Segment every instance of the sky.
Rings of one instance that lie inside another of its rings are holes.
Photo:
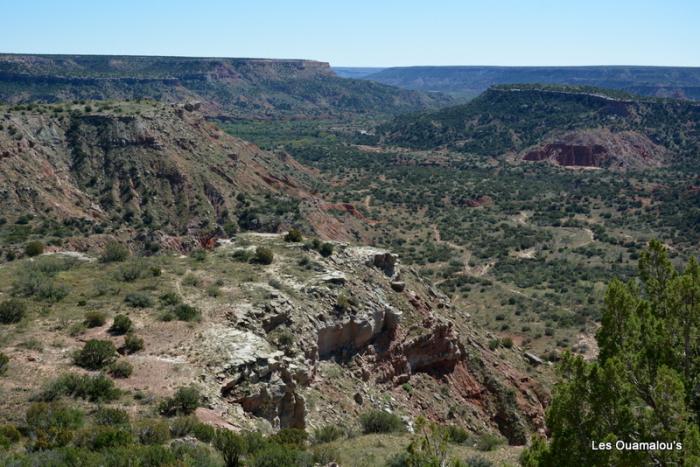
[[[513,0],[430,0],[424,1],[402,0],[300,0],[200,1],[162,0],[0,0],[0,52],[15,53],[159,55],[229,57],[303,58],[330,62],[334,66],[480,65],[621,65],[700,66],[700,0],[559,0],[555,1]]]

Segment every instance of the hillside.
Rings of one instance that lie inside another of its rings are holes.
[[[683,98],[696,100],[700,99],[700,68],[667,67],[613,66],[550,67],[506,67],[484,66],[418,66],[387,68],[371,74],[360,73],[356,77],[406,89],[428,92],[439,92],[462,98],[471,98],[477,96],[491,86],[499,84],[526,83],[581,85],[621,90],[631,93],[645,96]]]
[[[325,237],[340,239],[354,238],[352,220],[342,223],[322,208],[323,202],[312,194],[313,174],[286,154],[262,151],[254,145],[225,133],[207,121],[195,106],[152,103],[108,103],[92,102],[88,104],[32,105],[0,108],[3,115],[0,125],[0,176],[2,207],[0,235],[8,246],[21,242],[28,233],[20,233],[23,227],[36,228],[44,221],[43,232],[96,234],[124,229],[128,238],[140,232],[158,232],[163,235],[209,235],[240,229],[274,231],[292,224],[303,226]],[[21,218],[27,226],[15,225]]]
[[[700,106],[685,101],[641,99],[610,91],[573,87],[511,85],[491,88],[481,96],[466,104],[436,111],[397,117],[391,122],[378,128],[378,132],[385,143],[424,149],[445,147],[466,153],[489,156],[496,156],[508,153],[518,153],[529,147],[546,142],[566,145],[565,139],[577,139],[572,133],[604,129],[613,133],[626,132],[627,137],[619,139],[616,144],[610,139],[597,138],[601,151],[617,161],[608,161],[615,165],[657,165],[663,162],[665,150],[673,151],[677,162],[692,155],[700,141],[698,126],[700,122]],[[621,159],[643,147],[647,155],[625,164]],[[600,166],[602,162],[591,161],[580,165]]]
[[[10,103],[51,102],[79,100],[129,100],[149,98],[166,102],[201,101],[207,114],[213,116],[244,118],[307,117],[316,118],[354,114],[396,113],[433,107],[449,102],[448,98],[399,89],[378,83],[340,78],[333,73],[327,63],[305,60],[284,60],[262,59],[62,55],[20,55],[0,54],[0,102]]]

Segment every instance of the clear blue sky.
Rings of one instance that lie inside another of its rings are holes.
[[[573,65],[622,64],[700,66],[700,0],[557,0],[545,1],[485,0],[481,1],[313,0],[186,1],[174,0],[0,0],[0,52],[30,53],[113,54],[293,58],[306,58],[327,61],[336,66],[467,65]]]

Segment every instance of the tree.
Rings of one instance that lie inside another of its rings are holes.
[[[548,443],[537,439],[520,459],[525,466],[609,465],[696,465],[700,451],[698,420],[700,416],[700,397],[697,390],[700,380],[700,268],[693,258],[680,274],[670,262],[666,250],[660,242],[652,241],[640,257],[639,266],[640,283],[625,283],[613,279],[607,290],[600,329],[596,337],[600,350],[598,361],[586,362],[579,356],[565,355],[558,369],[560,378],[553,391],[553,397],[546,419],[551,435]],[[656,441],[668,443],[683,443],[683,449],[649,450],[591,450],[591,441],[614,443],[619,440],[627,442],[640,441]]]

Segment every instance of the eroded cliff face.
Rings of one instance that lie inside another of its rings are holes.
[[[283,283],[275,289],[269,289],[269,298],[262,303],[238,301],[219,327],[210,327],[200,349],[200,358],[209,367],[202,379],[217,410],[230,411],[236,407],[251,420],[266,421],[271,428],[300,427],[312,428],[330,422],[353,423],[360,414],[371,407],[394,411],[410,419],[422,415],[439,422],[460,424],[474,431],[500,431],[513,444],[524,444],[529,433],[543,428],[544,400],[539,386],[523,372],[529,363],[515,350],[511,356],[515,363],[508,363],[487,349],[486,340],[467,320],[456,322],[445,315],[444,311],[456,312],[447,298],[425,283],[409,269],[403,269],[397,256],[383,250],[338,244],[333,257],[323,258],[299,245],[284,244],[278,237],[255,237],[254,245],[261,241],[276,248],[277,266],[270,270]],[[311,269],[302,280],[289,274],[279,275],[300,253],[313,256]],[[240,248],[235,242],[218,248],[215,253],[227,255]]]
[[[655,144],[647,137],[639,133],[630,131],[620,132],[612,132],[608,130],[597,129],[595,130],[584,130],[565,134],[553,141],[526,151],[522,157],[526,161],[549,161],[565,167],[580,167],[621,169],[653,167],[658,167],[666,161],[667,151],[662,147]]]

